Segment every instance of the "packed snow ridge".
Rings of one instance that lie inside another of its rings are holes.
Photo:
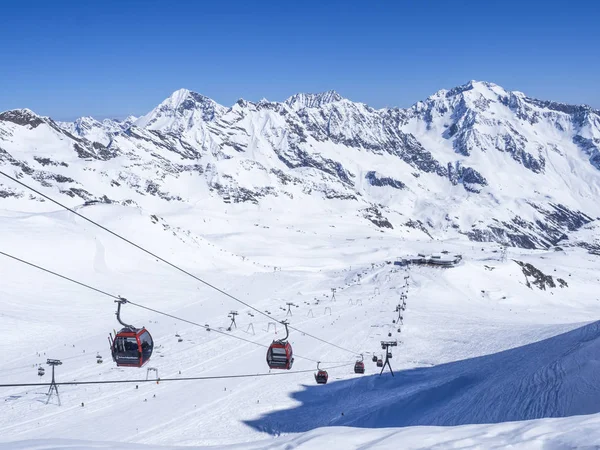
[[[12,173],[74,202],[115,202],[142,207],[156,200],[192,204],[201,201],[267,206],[281,210],[308,205],[309,210],[353,211],[357,221],[368,221],[383,232],[418,233],[427,238],[465,237],[474,241],[491,241],[528,248],[579,245],[596,250],[594,243],[568,237],[600,216],[597,198],[600,191],[600,112],[591,108],[534,99],[489,82],[474,81],[448,90],[442,90],[406,109],[394,108],[377,109],[345,99],[333,90],[318,94],[297,94],[282,102],[240,100],[229,108],[185,88],[176,91],[146,115],[121,121],[81,118],[72,123],[56,122],[23,109],[0,113],[0,164],[12,167]],[[26,197],[24,191],[0,184],[2,198]]]

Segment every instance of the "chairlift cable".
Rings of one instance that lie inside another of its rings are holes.
[[[223,379],[250,378],[270,376],[298,374],[303,373],[314,372],[314,369],[306,369],[308,370],[291,371],[267,373],[247,374],[223,375],[208,376],[188,377],[171,378],[143,379],[109,380],[73,381],[69,382],[58,382],[54,383],[56,386],[87,385],[113,384],[161,382],[180,381],[189,381],[208,380]],[[0,388],[15,387],[24,387],[49,386],[53,383],[8,383],[10,384],[0,384]],[[326,370],[330,370],[351,365],[350,363],[346,363],[326,368]]]
[[[239,303],[255,311],[268,318],[281,324],[283,322],[276,319],[270,315],[242,300],[178,266],[174,264],[141,246],[87,217],[47,195],[19,180],[11,176],[0,170],[0,174],[9,179],[44,198],[79,217],[92,224],[102,229],[112,235],[144,252],[158,260],[187,275],[218,292]],[[296,328],[289,326],[294,330],[319,341],[355,355],[361,353],[337,345]]]
[[[186,323],[212,331],[230,337],[268,349],[270,346],[254,341],[232,334],[227,333],[190,320],[186,319],[128,300],[126,300],[127,303],[140,308]],[[41,266],[22,259],[2,251],[0,251],[0,255],[2,255],[12,259],[63,279],[96,292],[117,300],[123,300],[123,297],[118,296],[92,286],[61,274]],[[299,355],[294,355],[298,358],[314,362],[318,362],[316,360]],[[335,364],[338,362],[328,362],[331,364]]]

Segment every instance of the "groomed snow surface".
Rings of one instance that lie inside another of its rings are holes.
[[[351,369],[357,356],[293,331],[289,337],[297,357],[292,370],[279,375],[248,378],[73,386],[60,386],[61,405],[45,404],[47,387],[0,388],[0,449],[126,449],[191,448],[265,449],[534,448],[580,448],[600,446],[600,324],[595,322],[600,304],[598,257],[576,248],[565,251],[528,251],[510,248],[504,261],[497,245],[454,241],[415,241],[325,213],[308,217],[271,215],[266,211],[181,210],[162,215],[169,228],[152,221],[149,212],[115,205],[94,205],[80,211],[280,320],[286,317],[285,302],[294,302],[292,326],[365,356],[366,374],[356,376]],[[282,336],[282,328],[268,330],[268,319],[220,294],[131,247],[69,213],[48,208],[46,212],[0,211],[1,250],[138,303],[227,332],[229,311],[236,310],[238,327],[229,333],[265,345]],[[145,379],[146,369],[119,369],[111,362],[106,335],[117,328],[114,300],[0,256],[0,384],[49,382],[50,367],[40,379],[36,367],[48,358],[62,359],[56,381]],[[157,346],[148,367],[156,368],[161,378],[267,373],[265,349],[126,304],[122,319],[150,330]],[[436,253],[443,250],[464,255],[458,268],[411,267],[407,303],[401,334],[394,322],[406,271],[386,262],[421,253]],[[546,274],[564,279],[569,287],[541,289],[527,287],[523,271],[513,260],[529,262]],[[381,355],[380,340],[399,339],[391,361],[396,376],[379,376],[371,354]],[[329,371],[329,384],[316,386],[312,373],[317,365],[300,357],[323,361],[322,367],[342,366]],[[331,288],[337,288],[335,301],[331,301]],[[96,364],[97,353],[105,362]]]

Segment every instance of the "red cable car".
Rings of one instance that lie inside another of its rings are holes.
[[[286,330],[286,337],[280,340],[274,340],[268,349],[266,357],[267,365],[268,363],[270,369],[281,369],[290,370],[294,362],[293,351],[291,344],[287,340],[289,333],[286,321],[283,322]]]
[[[383,367],[383,361],[380,357],[377,361],[377,362],[376,366],[379,367]]]
[[[328,380],[328,375],[327,371],[323,370],[320,370],[319,367],[320,362],[318,362],[317,365],[317,372],[315,375],[315,379],[318,385],[319,384],[326,384]]]
[[[115,301],[118,303],[117,315],[117,319],[123,327],[116,335],[115,337],[109,336],[112,357],[118,367],[141,367],[149,361],[153,351],[153,341],[149,332],[143,327],[140,329],[136,328],[121,321],[120,316],[121,305],[128,301],[125,299]]]
[[[362,353],[361,356],[361,360],[356,362],[354,366],[354,373],[361,374],[362,374],[365,372],[365,368],[363,360],[364,360]]]

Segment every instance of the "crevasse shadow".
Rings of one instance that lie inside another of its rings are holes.
[[[436,425],[445,426],[527,420],[548,417],[563,417],[600,412],[600,322],[594,322],[566,333],[520,347],[493,354],[431,367],[396,372],[396,377],[372,375],[330,383],[324,386],[310,385],[292,396],[302,404],[296,408],[270,413],[246,423],[255,429],[273,434],[305,431],[324,426],[347,426],[375,428],[420,425]]]

